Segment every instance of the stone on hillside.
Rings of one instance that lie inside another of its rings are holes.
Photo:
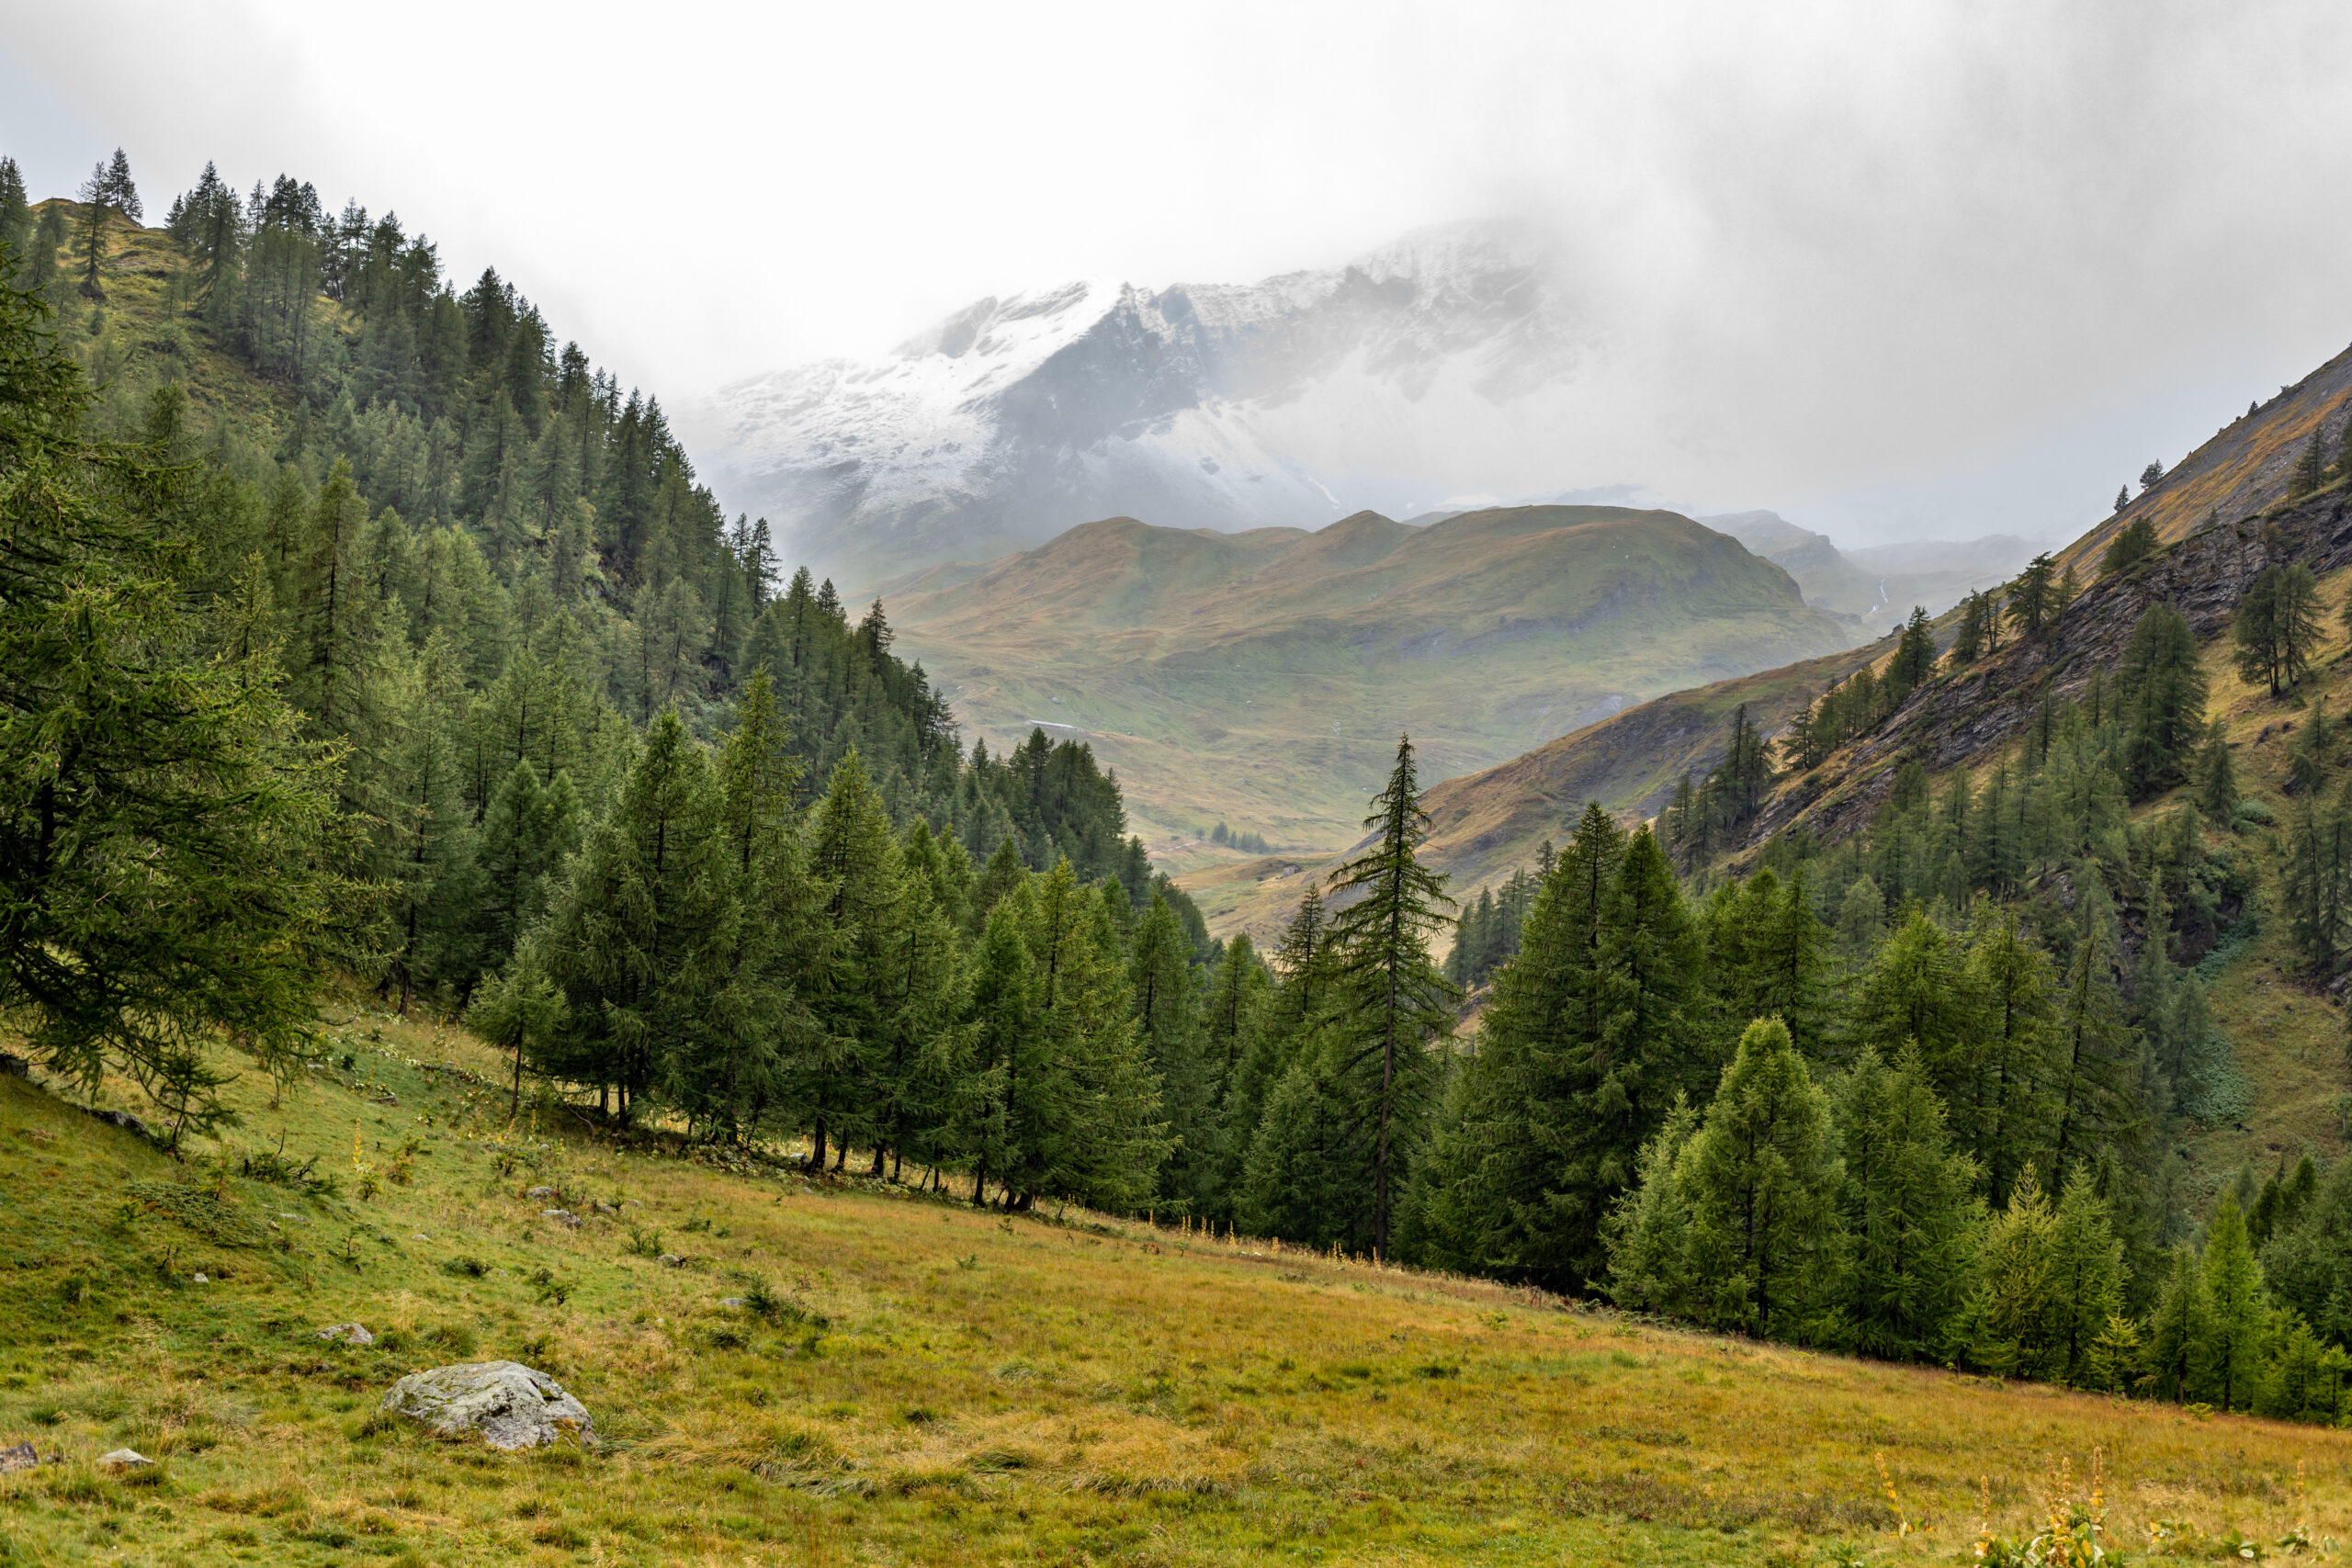
[[[351,1322],[330,1325],[319,1331],[316,1337],[322,1339],[337,1340],[362,1347],[373,1345],[375,1337],[359,1323]]]
[[[99,1468],[112,1470],[130,1470],[151,1466],[153,1461],[128,1448],[114,1450],[99,1457],[96,1462]]]
[[[537,1200],[555,1197],[558,1191],[553,1186],[538,1185],[526,1189],[526,1199]]]
[[[578,1228],[582,1223],[576,1214],[563,1209],[549,1209],[544,1211],[541,1217],[552,1220],[560,1224],[571,1228]]]
[[[509,1450],[551,1445],[569,1437],[583,1443],[594,1441],[592,1419],[583,1405],[544,1373],[510,1360],[452,1365],[415,1373],[401,1379],[386,1395],[381,1409],[420,1422],[445,1438],[478,1435],[491,1447]]]
[[[142,1137],[152,1137],[151,1130],[141,1119],[126,1111],[86,1107],[86,1113],[101,1122],[133,1133]]]
[[[683,1268],[686,1260],[683,1256],[664,1253],[659,1256],[659,1262],[664,1266],[674,1268]]]
[[[35,1468],[39,1462],[33,1445],[28,1440],[5,1449],[0,1449],[0,1475]]]

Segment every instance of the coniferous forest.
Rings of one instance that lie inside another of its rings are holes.
[[[215,1124],[217,1089],[241,1056],[283,1072],[309,1056],[320,978],[350,976],[400,1007],[465,1019],[510,1059],[512,1107],[545,1095],[605,1131],[808,1147],[807,1161],[1023,1210],[1044,1202],[1175,1216],[1307,1246],[1499,1279],[1770,1339],[2316,1421],[2342,1418],[2352,1349],[2352,1162],[2298,1161],[2207,1214],[2183,1184],[2174,1131],[2233,1115],[2245,1092],[2204,1010],[2205,976],[2275,920],[2323,981],[2352,945],[2352,780],[2320,714],[2303,727],[2283,880],[2266,893],[2247,836],[2269,825],[2240,797],[2188,622],[2158,604],[2080,703],[2043,702],[2014,750],[1977,775],[1905,766],[1868,829],[1831,843],[1784,833],[1736,872],[1724,858],[1780,775],[1813,770],[1916,690],[2063,617],[2075,585],[2042,557],[2003,595],[1971,598],[1948,653],[1917,615],[1883,668],[1858,672],[1776,739],[1738,717],[1724,765],[1681,788],[1656,829],[1587,807],[1538,864],[1461,908],[1419,853],[1429,825],[1409,740],[1351,852],[1262,956],[1245,934],[1219,942],[1127,834],[1118,786],[1080,742],[964,749],[943,697],[893,650],[888,622],[775,558],[764,523],[722,515],[649,398],[621,390],[493,272],[457,289],[424,238],[284,178],[241,197],[211,175],[170,204],[172,330],[235,357],[278,398],[266,420],[199,406],[180,380],[95,391],[107,352],[107,231],[141,212],[127,163],[37,214],[0,164],[0,529],[2,1007],[53,1069],[136,1076],[165,1108],[172,1137]],[[2290,572],[2257,585],[2239,632],[2243,667],[2285,692],[2308,670],[2315,592]]]

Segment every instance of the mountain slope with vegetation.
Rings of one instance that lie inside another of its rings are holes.
[[[1734,673],[1846,646],[1851,627],[1807,606],[1785,573],[1724,536],[1671,513],[1600,507],[1525,507],[1466,513],[1418,528],[1365,512],[1317,531],[1262,529],[1238,534],[1159,528],[1123,518],[1090,524],[973,575],[922,572],[883,592],[900,647],[920,655],[965,724],[1000,745],[1044,720],[1085,734],[1118,775],[1138,817],[1159,829],[1190,837],[1217,821],[1280,846],[1330,849],[1356,836],[1363,799],[1378,786],[1398,730],[1409,730],[1434,773],[1469,773],[1653,693],[1713,671]]]
[[[2343,1056],[2313,1056],[2310,1021],[2352,953],[2352,784],[2313,703],[2282,778],[2208,728],[2211,650],[2178,607],[2135,609],[2112,671],[2031,701],[1975,773],[1892,758],[1894,777],[1866,826],[1853,816],[1759,835],[1789,798],[1986,672],[2068,672],[2048,658],[2197,540],[2114,558],[2109,586],[2037,563],[1961,612],[1948,662],[1925,616],[1771,736],[1736,704],[1721,761],[1631,832],[1596,804],[1460,927],[1419,758],[1400,740],[1370,801],[1368,829],[1261,954],[1247,934],[1214,942],[1150,873],[1092,753],[1038,735],[1002,758],[956,743],[878,608],[854,625],[807,577],[761,604],[752,529],[739,547],[657,443],[650,483],[624,437],[645,406],[588,397],[565,424],[537,401],[544,354],[502,288],[424,299],[433,318],[487,322],[460,376],[469,414],[427,408],[435,362],[380,352],[395,389],[360,400],[322,335],[292,360],[288,423],[267,452],[201,430],[171,381],[110,408],[91,391],[43,298],[128,296],[107,233],[137,206],[126,168],[72,213],[89,248],[80,284],[0,288],[0,1015],[12,1189],[39,1187],[10,1292],[6,1412],[67,1430],[181,1444],[205,1490],[109,1506],[170,1475],[36,1472],[5,1495],[44,1539],[201,1529],[218,1546],[343,1548],[425,1510],[439,1551],[513,1551],[504,1514],[458,1499],[459,1473],[502,1461],[359,1417],[394,1356],[475,1354],[485,1330],[608,1402],[607,1445],[537,1462],[603,1482],[571,1493],[535,1545],[658,1550],[696,1501],[705,1534],[773,1538],[875,1497],[861,1540],[1009,1494],[1016,1527],[1097,1532],[1220,1499],[1329,1498],[1331,1472],[1301,1461],[1297,1408],[1249,1411],[1299,1369],[1236,1363],[1235,1405],[1196,1352],[1267,1299],[1189,1280],[1155,1316],[1130,1265],[1191,1241],[1264,1236],[1299,1282],[1403,1289],[1421,1313],[1522,1291],[1546,1325],[1600,1298],[1703,1330],[1679,1382],[1729,1396],[1695,1361],[1777,1357],[1774,1382],[1855,1350],[1907,1393],[1956,1375],[2098,1391],[2110,1428],[2177,1433],[2238,1415],[2339,1425],[2352,1368],[2352,1165],[2309,1100]],[[1419,1383],[1311,1337],[1317,1394],[1360,1387],[1443,1474],[1374,1472],[1359,1420],[1330,1470],[1416,1524],[1496,1535],[1496,1499],[1555,1517],[1664,1517],[1735,1531],[1885,1528],[1775,1479],[1832,1465],[1727,1403],[1725,1421],[1776,1433],[1753,1509],[1715,1506],[1728,1455],[1633,1493],[1577,1455],[1555,1471],[1545,1431],[1503,1427],[1503,1489],[1450,1448],[1452,1356],[1408,1363]],[[1129,1247],[1062,1266],[1055,1291],[999,1258],[1023,1311],[1051,1302],[1053,1336],[1001,1359],[988,1311],[867,1207],[786,1221],[797,1185],[864,1188],[966,1236],[1082,1220],[1037,1246]],[[2319,525],[2351,473],[2228,547],[2267,553],[2233,615],[2238,667],[2277,712],[2309,697],[2333,601],[2295,555],[2335,541]],[[289,182],[231,210],[209,180],[175,207],[179,287],[250,217],[213,289],[176,305],[223,354],[316,203]],[[454,452],[434,529],[361,504],[342,415]],[[360,1492],[336,1458],[203,1461],[257,1429],[273,1446],[308,1424],[301,1390],[340,1382],[351,1459],[388,1455],[389,1489]],[[320,1350],[321,1279],[379,1274],[402,1338],[370,1359]],[[1045,1412],[1052,1445],[1019,1421],[963,1439],[925,1393]],[[383,1034],[467,1024],[483,1043],[428,1076]],[[606,1185],[654,1150],[723,1170],[737,1186]],[[1320,546],[1365,572],[1418,536],[1378,519]],[[2042,1513],[2078,1561],[2096,1542],[2102,1500]],[[1736,543],[1677,519],[1649,529],[1709,559],[1754,562]],[[696,604],[734,585],[757,613],[739,646]],[[2049,1562],[2056,1551],[1999,1540],[1988,1495],[1978,1560]],[[878,1430],[863,1405],[887,1366],[918,1368]],[[1948,1472],[1881,1471],[1900,1545],[1905,1485],[1949,1489]],[[752,1446],[740,1439],[780,1389],[801,1396]],[[820,1374],[827,1336],[854,1319],[840,1382]],[[1313,604],[1322,573],[1252,574]],[[1491,513],[1487,529],[1541,536],[1553,524]],[[1971,1441],[2013,1452],[2018,1416]]]
[[[1826,536],[1797,526],[1768,511],[1701,517],[1701,523],[1729,534],[1790,572],[1811,604],[1860,618],[1875,630],[1919,605],[1937,616],[1969,593],[2006,582],[2040,547],[2015,536],[1991,536],[1969,541],[1907,541],[1899,545],[1840,548]]]

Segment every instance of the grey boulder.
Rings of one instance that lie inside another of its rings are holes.
[[[319,1330],[316,1337],[321,1339],[338,1340],[363,1347],[372,1345],[375,1337],[360,1324],[352,1322],[334,1325]]]
[[[387,1394],[380,1408],[427,1426],[437,1435],[447,1437],[479,1436],[492,1448],[512,1450],[551,1445],[568,1438],[583,1444],[594,1441],[592,1418],[583,1405],[546,1374],[511,1360],[457,1364],[415,1373],[401,1379]]]
[[[542,1216],[568,1228],[577,1228],[582,1224],[576,1214],[561,1209],[550,1209],[543,1212]]]
[[[96,1462],[101,1469],[115,1470],[131,1470],[152,1466],[153,1461],[131,1450],[126,1448],[111,1451],[99,1457]]]

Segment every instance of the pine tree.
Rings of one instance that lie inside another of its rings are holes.
[[[2135,624],[2120,665],[2118,681],[2128,730],[2124,751],[2134,798],[2144,798],[2184,781],[2193,739],[2202,734],[2207,687],[2194,635],[2178,611],[2159,604],[2143,613]]]
[[[82,262],[81,294],[93,301],[103,301],[106,298],[101,271],[107,255],[112,218],[116,215],[108,198],[112,196],[107,166],[102,160],[76,193],[81,230],[76,247]]]
[[[1066,857],[1040,880],[1028,902],[1024,945],[1030,957],[1036,1017],[1034,1070],[1009,1077],[1006,1096],[1015,1127],[1025,1130],[1002,1174],[1008,1206],[1027,1208],[1042,1195],[1063,1196],[1112,1213],[1132,1213],[1151,1198],[1155,1177],[1171,1145],[1160,1114],[1161,1090],[1141,1045],[1108,912],[1102,898],[1090,897]]]
[[[2132,520],[2111,539],[2101,557],[2100,570],[2103,575],[2114,575],[2129,570],[2154,554],[2159,543],[2153,524],[2143,516]]]
[[[2080,927],[2064,982],[2053,1030],[2056,1044],[2053,1074],[2057,1119],[2052,1168],[2061,1186],[2098,1141],[2136,1136],[2144,1130],[2138,1092],[2141,1080],[2136,1043],[2122,1022],[2112,986],[2113,945],[2111,917],[2100,883],[2091,880],[2083,899]]]
[[[1956,1082],[1950,1104],[1960,1140],[1984,1172],[1990,1195],[2002,1201],[2047,1134],[2053,1114],[2045,1085],[2056,1040],[2055,976],[2045,955],[2025,935],[2017,914],[1984,904],[1979,908],[1966,963],[1966,989],[1976,1009],[1973,1055],[1964,1085]]]
[[[648,733],[610,813],[589,837],[533,946],[539,965],[565,998],[568,1022],[537,1065],[548,1075],[596,1085],[625,1127],[655,1097],[676,1059],[700,1051],[711,1024],[710,999],[726,986],[741,912],[732,895],[726,843],[718,830],[719,796],[709,763],[674,709],[663,709]]]
[[[458,739],[465,694],[445,639],[435,638],[404,670],[393,705],[401,721],[385,795],[394,813],[386,823],[379,863],[392,891],[390,961],[380,989],[398,994],[397,1009],[405,1016],[422,978],[441,968],[471,969],[462,953],[450,953],[451,940],[465,925],[474,896],[464,876],[470,868]]]
[[[1950,655],[1951,662],[1956,666],[1964,666],[1974,662],[1986,654],[1988,615],[1986,601],[1981,592],[1972,591],[1962,602],[1962,615]]]
[[[1216,1112],[1224,1087],[1202,1022],[1198,983],[1190,969],[1191,947],[1165,897],[1156,892],[1144,918],[1136,930],[1127,963],[1127,985],[1145,1055],[1160,1081],[1172,1145],[1170,1162],[1160,1170],[1159,1195],[1187,1212],[1205,1212],[1212,1204],[1223,1154],[1223,1132]]]
[[[101,180],[103,200],[133,222],[143,221],[143,209],[126,154],[119,146],[105,168]]]
[[[1249,1146],[1273,1073],[1272,1061],[1261,1053],[1273,997],[1272,979],[1244,931],[1226,940],[1209,966],[1204,1011],[1208,1057],[1221,1090],[1217,1109],[1223,1137],[1212,1216],[1231,1221]]]
[[[1645,1103],[1652,1064],[1618,1059],[1608,1049],[1609,985],[1603,951],[1610,907],[1628,846],[1624,833],[1592,802],[1534,901],[1517,959],[1500,972],[1481,1026],[1479,1043],[1437,1139],[1427,1228],[1440,1260],[1571,1289],[1600,1275],[1602,1223],[1652,1128],[1643,1122],[1665,1109]]]
[[[1434,1076],[1428,1048],[1450,1028],[1453,990],[1429,957],[1427,941],[1445,922],[1444,878],[1423,868],[1417,854],[1430,820],[1420,800],[1410,738],[1400,737],[1394,770],[1363,825],[1376,833],[1373,846],[1334,870],[1329,881],[1336,894],[1355,896],[1332,919],[1330,940],[1338,956],[1336,978],[1351,998],[1348,1035],[1332,1077],[1351,1086],[1351,1110],[1370,1133],[1371,1247],[1375,1256],[1385,1256],[1393,1201],[1415,1152],[1409,1144],[1427,1111]]]
[[[902,896],[902,869],[888,815],[858,752],[853,748],[835,768],[825,795],[812,811],[808,832],[810,872],[822,886],[822,918],[835,939],[831,962],[809,989],[809,1001],[834,1047],[811,1060],[799,1094],[814,1122],[814,1164],[820,1164],[830,1145],[839,1167],[854,1140],[863,1140],[878,1162],[883,1151],[876,1134],[891,1117],[899,1085],[890,1082],[885,1051],[894,967],[893,938]]]
[[[2337,735],[2326,716],[2324,696],[2314,702],[2290,756],[2289,784],[2290,791],[2317,796],[2324,789],[2336,750]]]
[[[2314,1171],[2309,1194],[2295,1199],[2291,1219],[2281,1224],[2264,1255],[2268,1281],[2281,1302],[2303,1314],[2322,1336],[2339,1345],[2352,1345],[2352,1160],[2337,1159],[2321,1181]],[[2299,1166],[2293,1188],[2303,1186],[2303,1168]]]
[[[1884,933],[1885,901],[1875,882],[1865,874],[1848,886],[1839,901],[1837,932],[1838,948],[1849,964],[1859,964],[1866,961]]]
[[[1970,1361],[1993,1372],[2055,1382],[2077,1381],[2088,1367],[2090,1353],[2120,1303],[2123,1253],[2087,1176],[2078,1175],[2054,1207],[2029,1168],[2021,1176],[2005,1209],[1985,1233],[1977,1262],[1977,1280],[1956,1331]]]
[[[1917,1044],[1931,1080],[1947,1099],[1971,1076],[1973,1011],[1952,942],[1916,902],[1908,907],[1902,921],[1878,949],[1853,998],[1850,1026],[1854,1040],[1890,1057],[1907,1042]]]
[[[190,537],[192,473],[159,468],[141,450],[96,439],[89,426],[93,394],[50,333],[46,308],[28,293],[0,286],[0,1010],[16,1021],[35,1059],[89,1087],[110,1070],[139,1081],[172,1112],[175,1135],[212,1125],[221,1114],[208,1041],[233,1037],[263,1063],[286,1061],[303,1040],[316,981],[330,958],[350,962],[353,931],[372,890],[351,885],[348,833],[331,818],[337,768],[332,753],[296,740],[293,716],[278,696],[275,649],[263,637],[220,641],[172,576]],[[244,600],[268,601],[249,577]]]
[[[1928,617],[1923,607],[1916,606],[1906,624],[1891,668],[1905,692],[1916,687],[1932,676],[1938,658]]]
[[[2230,746],[2224,728],[2217,719],[2208,728],[2205,742],[2198,755],[2195,779],[2197,804],[2208,821],[2219,828],[2229,828],[2235,820],[2240,796],[2229,751]]]
[[[2326,436],[2324,425],[2315,427],[2290,470],[2286,490],[2286,500],[2298,500],[2318,490],[2325,481],[2327,465]]]
[[[2143,1381],[2160,1396],[2185,1403],[2198,1371],[2201,1348],[2211,1333],[2211,1306],[2204,1273],[2193,1253],[2185,1246],[2175,1251],[2167,1281],[2154,1315],[2147,1360],[2150,1369]]]
[[[693,1123],[738,1138],[791,1103],[798,1065],[825,1053],[828,1043],[803,984],[824,972],[833,955],[820,910],[823,890],[815,886],[793,807],[800,775],[768,681],[763,675],[747,687],[714,769],[718,791],[715,830],[739,917],[731,949],[721,954],[727,985],[714,1003],[724,1010],[702,1051],[673,1076],[673,1091]]]
[[[552,1048],[565,1022],[563,998],[528,957],[483,986],[467,1014],[467,1023],[485,1043],[513,1056],[514,1066],[510,1091],[509,1127],[519,1118],[520,1090],[526,1061],[535,1056],[544,1057]]]
[[[1941,1348],[1947,1324],[1962,1303],[1983,1205],[1972,1196],[1978,1173],[1973,1161],[1951,1147],[1943,1107],[1932,1089],[1916,1048],[1906,1044],[1891,1067],[1868,1049],[1832,1093],[1846,1173],[1839,1203],[1853,1251],[1844,1309],[1858,1349],[1871,1355],[1911,1359],[1930,1357]]]
[[[2269,1311],[2261,1266],[2256,1258],[2236,1197],[2225,1193],[2211,1223],[2204,1250],[2202,1271],[2207,1311],[2204,1333],[2194,1342],[2192,1369],[2194,1382],[2223,1411],[2250,1407],[2256,1394],[2267,1349]]]
[[[2317,583],[2309,568],[2298,564],[2269,566],[2250,584],[2241,598],[2232,626],[2240,677],[2249,682],[2265,682],[2274,697],[2300,682],[2306,673],[2318,639],[2320,616]]]
[[[19,271],[27,265],[25,253],[35,227],[20,167],[14,158],[0,154],[0,245],[10,253],[7,261],[0,265],[0,286],[14,286]]]
[[[2036,557],[2009,586],[2007,595],[2007,617],[2023,637],[2039,636],[2052,615],[2052,596],[2056,568],[2052,558],[2046,553]]]
[[[1786,1337],[1801,1334],[1816,1314],[1831,1305],[1844,1266],[1845,1238],[1835,1201],[1842,1174],[1827,1099],[1813,1082],[1783,1024],[1769,1018],[1749,1025],[1697,1133],[1676,1161],[1673,1180],[1688,1213],[1671,1299],[1702,1323]]]

